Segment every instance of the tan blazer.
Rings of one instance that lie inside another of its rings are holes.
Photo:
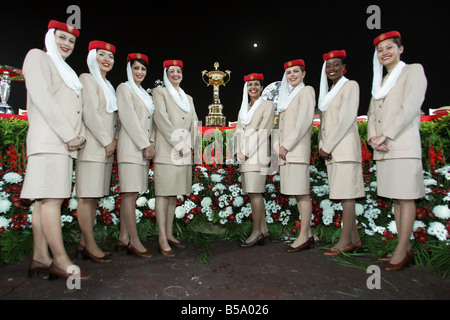
[[[77,161],[90,161],[106,163],[114,163],[114,155],[107,159],[106,156],[106,151],[105,147],[109,145],[112,141],[118,137],[117,112],[111,113],[106,112],[106,100],[102,88],[91,74],[82,74],[79,79],[83,85],[82,95],[83,97],[83,119],[86,129],[86,135],[87,143],[84,149],[79,152]]]
[[[48,153],[68,155],[73,158],[77,158],[77,151],[70,152],[65,148],[65,144],[79,135],[84,136],[84,127],[82,123],[82,97],[76,93],[65,84],[50,57],[44,51],[37,49],[33,49],[26,56],[23,67],[23,71],[27,92],[27,108],[29,123],[27,139],[27,156],[40,153]]]
[[[236,151],[245,155],[248,159],[245,163],[240,165],[240,172],[262,171],[260,170],[269,166],[271,150],[270,145],[270,137],[274,122],[274,117],[275,107],[272,102],[264,100],[254,115],[251,122],[247,125],[243,125],[240,117],[235,130],[235,136]]]
[[[279,114],[279,130],[278,134],[279,138],[279,142],[275,142],[274,146],[280,145],[288,150],[286,161],[279,159],[279,164],[282,165],[285,163],[299,163],[310,164],[311,150],[311,141],[314,113],[316,103],[315,100],[315,90],[310,86],[305,86],[300,92],[291,102],[286,110]]]
[[[127,84],[121,83],[116,90],[116,94],[118,101],[118,113],[120,121],[120,129],[117,150],[117,157],[118,163],[132,163],[142,165],[148,165],[149,161],[144,159],[143,154],[143,150],[151,145],[151,141],[155,142],[154,135],[154,127],[153,118],[146,107],[144,103],[132,90]]]
[[[187,155],[180,159],[176,159],[177,154],[185,146],[192,148],[195,146],[196,132],[198,118],[195,109],[192,97],[187,96],[191,107],[190,113],[184,112],[174,101],[167,88],[154,88],[153,96],[155,107],[154,119],[156,127],[156,153],[154,161],[156,163],[179,165],[192,165],[193,159],[191,155]]]
[[[358,162],[362,162],[361,143],[358,127],[357,120],[360,97],[360,92],[358,83],[354,81],[348,81],[342,88],[335,98],[330,103],[327,110],[321,114],[321,121],[319,137],[319,148],[322,148],[324,152],[330,153],[333,157],[333,161],[327,161],[327,163],[349,161]]]
[[[376,136],[385,135],[388,139],[386,144],[390,152],[384,153],[374,151],[374,160],[401,158],[422,158],[420,130],[420,110],[425,97],[427,86],[427,81],[423,67],[419,64],[406,65],[400,75],[395,86],[391,90],[384,100],[371,100],[368,113],[368,140]]]

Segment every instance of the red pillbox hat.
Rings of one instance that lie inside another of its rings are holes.
[[[79,37],[80,33],[81,32],[77,29],[65,23],[59,22],[55,20],[51,20],[48,25],[48,29],[56,29],[68,32],[72,34],[77,38]]]
[[[341,57],[345,58],[347,57],[346,52],[345,50],[333,50],[323,55],[323,59],[324,61],[335,58],[341,58]]]
[[[377,46],[380,42],[385,40],[388,39],[393,38],[397,38],[401,39],[401,34],[397,31],[389,31],[391,32],[384,33],[380,35],[374,39],[374,46]]]
[[[97,40],[95,41],[91,41],[89,44],[89,51],[93,50],[94,49],[106,50],[112,52],[114,55],[116,52],[116,47],[113,45],[109,43],[101,41],[97,41]]]
[[[297,66],[301,66],[305,68],[305,63],[303,59],[299,59],[291,61],[285,63],[284,66],[284,68],[285,70],[291,67]]]
[[[250,74],[244,77],[244,82],[254,81],[257,80],[264,81],[264,77],[263,74],[251,73],[253,74]]]
[[[180,60],[166,60],[165,62],[164,60],[163,67],[164,69],[172,66],[180,66],[178,67],[183,68],[183,62]]]
[[[146,62],[148,65],[149,61],[148,56],[144,55],[146,54],[136,53],[130,53],[127,58],[127,63],[131,61],[132,60],[142,60]]]

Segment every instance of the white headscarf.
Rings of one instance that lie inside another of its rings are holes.
[[[239,115],[241,121],[243,125],[247,125],[251,122],[254,115],[261,105],[263,100],[262,96],[257,100],[251,108],[250,108],[248,96],[248,82],[246,82],[244,86],[242,103]]]
[[[184,112],[189,113],[191,109],[189,101],[186,94],[185,93],[181,87],[180,86],[178,91],[177,91],[170,82],[167,75],[167,69],[169,68],[165,68],[164,71],[163,78],[164,76],[164,84],[167,89],[176,103]]]
[[[330,103],[336,96],[345,84],[349,81],[346,77],[342,76],[340,80],[335,84],[329,92],[328,80],[325,69],[326,69],[326,60],[323,65],[321,79],[320,87],[320,91],[318,105],[319,110],[323,112],[327,110]]]
[[[107,79],[103,79],[97,59],[96,60],[97,54],[97,49],[94,49],[89,52],[87,60],[88,67],[90,72],[102,89],[103,90],[106,102],[106,109],[108,113],[112,113],[118,110],[118,105],[114,87],[111,84]]]
[[[292,101],[305,86],[303,82],[298,85],[297,86],[291,93],[290,86],[287,80],[287,76],[286,71],[285,71],[281,84],[279,96],[279,101],[277,106],[277,110],[279,113],[284,112]]]
[[[73,69],[66,63],[59,52],[57,48],[55,34],[55,29],[49,29],[45,37],[45,44],[47,52],[53,62],[65,84],[79,95],[80,95],[83,87],[77,75]]]
[[[379,61],[377,53],[377,48],[375,48],[375,51],[373,63],[374,73],[372,91],[372,95],[375,100],[379,100],[383,99],[388,95],[390,91],[395,85],[403,69],[407,65],[401,60],[395,67],[383,85],[382,86],[383,76],[383,67]]]
[[[134,93],[143,101],[151,116],[153,116],[155,108],[152,97],[149,95],[147,91],[140,86],[138,87],[135,82],[133,77],[131,65],[131,60],[127,65],[127,75],[128,81],[124,83],[129,86]]]

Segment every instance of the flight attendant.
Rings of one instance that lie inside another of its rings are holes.
[[[132,53],[127,56],[127,75],[128,81],[119,85],[117,92],[119,117],[121,125],[118,142],[117,150],[120,190],[123,195],[120,210],[121,221],[120,226],[120,234],[116,244],[116,252],[124,248],[129,255],[134,255],[144,259],[152,256],[151,252],[144,247],[138,236],[136,222],[136,200],[140,193],[148,191],[149,171],[150,162],[155,154],[154,124],[153,120],[154,112],[154,106],[153,99],[141,85],[147,75],[149,60],[147,56],[141,53]]]
[[[117,144],[117,100],[114,88],[106,78],[107,74],[111,71],[114,65],[114,56],[116,49],[114,45],[101,41],[92,41],[89,45],[89,51],[87,62],[90,73],[82,74],[79,79],[83,85],[83,119],[86,129],[87,145],[79,154],[76,164],[76,195],[79,199],[77,211],[77,217],[82,233],[82,237],[76,253],[81,253],[84,259],[90,259],[96,262],[111,262],[111,256],[104,253],[96,244],[93,231],[97,208],[98,199],[110,194],[111,179],[114,154]]]
[[[279,117],[279,137],[275,140],[274,149],[279,154],[280,174],[280,190],[283,195],[295,196],[301,219],[301,231],[299,237],[288,247],[287,252],[295,252],[309,249],[314,242],[311,229],[312,204],[310,194],[310,169],[311,139],[315,105],[315,93],[313,88],[304,84],[304,79],[306,75],[305,63],[303,58],[285,63],[285,71],[281,85],[278,107]]]
[[[23,69],[27,91],[27,106],[29,125],[27,137],[27,169],[21,197],[25,199],[35,199],[32,223],[34,245],[33,250],[33,258],[29,266],[29,276],[34,277],[40,272],[49,273],[49,279],[53,280],[59,277],[68,278],[73,275],[72,263],[65,250],[62,236],[61,223],[61,206],[64,200],[71,197],[72,189],[73,160],[86,143],[82,121],[82,85],[76,73],[65,61],[72,54],[80,31],[64,23],[53,20],[49,22],[45,42],[46,52],[36,49],[30,50],[25,59]],[[89,275],[79,272],[75,275],[80,279],[88,279]]]
[[[391,271],[401,270],[408,265],[414,255],[411,249],[410,239],[415,219],[416,208],[415,200],[425,197],[425,190],[423,178],[422,155],[420,129],[420,110],[425,97],[427,86],[427,80],[422,65],[418,64],[407,65],[400,59],[404,49],[401,40],[401,34],[395,30],[379,35],[374,41],[375,48],[374,61],[374,75],[371,101],[368,114],[368,140],[374,151],[374,157],[377,167],[377,184],[379,196],[393,199],[395,217],[398,233],[398,244],[392,255],[381,259],[389,262],[385,269]],[[388,72],[383,79],[383,66]]]
[[[159,231],[159,241],[158,249],[162,255],[171,257],[175,255],[171,246],[182,248],[186,246],[173,237],[173,225],[177,196],[190,194],[192,189],[192,151],[196,135],[196,125],[198,120],[192,97],[186,94],[180,86],[183,79],[183,62],[179,60],[168,60],[163,63],[164,73],[164,87],[154,89],[153,95],[155,106],[155,114],[154,119],[156,127],[156,153],[154,161],[154,170],[156,201],[156,215]]]
[[[245,82],[242,103],[239,115],[238,123],[236,127],[235,136],[237,148],[236,158],[240,164],[240,169],[242,181],[242,189],[250,198],[252,208],[253,226],[253,230],[249,237],[245,242],[241,244],[241,247],[249,247],[259,244],[263,244],[271,240],[271,236],[266,223],[265,202],[264,204],[263,194],[266,190],[266,183],[267,171],[270,161],[270,136],[274,121],[274,103],[262,99],[261,95],[263,88],[263,82],[264,78],[263,74],[256,74],[254,73],[244,77]]]
[[[330,199],[342,201],[343,211],[343,228],[341,238],[333,248],[323,253],[328,256],[337,256],[344,252],[349,252],[362,247],[362,243],[359,237],[356,225],[355,206],[355,199],[365,196],[364,184],[362,170],[362,162],[361,143],[357,121],[360,94],[358,83],[347,79],[344,75],[346,71],[346,61],[347,55],[345,50],[335,50],[323,55],[324,62],[322,73],[319,101],[319,108],[321,116],[321,121],[319,139],[319,154],[326,162],[330,193]],[[328,79],[332,83],[332,87],[329,91]]]

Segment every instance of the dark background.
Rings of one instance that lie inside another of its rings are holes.
[[[65,22],[72,14],[66,12],[69,5],[76,4],[81,8],[81,35],[72,54],[67,61],[77,73],[87,72],[86,58],[88,53],[88,45],[91,40],[107,41],[117,46],[116,60],[114,68],[107,77],[115,87],[126,80],[126,56],[132,52],[142,52],[149,56],[150,62],[148,75],[143,84],[144,88],[154,87],[155,80],[162,79],[163,61],[170,59],[184,60],[184,80],[181,85],[185,92],[193,97],[199,119],[204,121],[208,113],[208,105],[213,102],[213,89],[204,83],[201,76],[202,70],[213,70],[215,61],[220,62],[220,71],[232,70],[231,81],[226,87],[220,87],[220,97],[228,121],[236,121],[241,102],[244,76],[252,72],[265,73],[265,85],[281,80],[284,70],[283,66],[286,61],[301,58],[305,60],[307,72],[305,83],[314,87],[318,98],[323,52],[346,49],[348,55],[347,66],[347,78],[358,81],[361,89],[360,115],[366,115],[371,96],[373,47],[373,39],[383,32],[398,30],[402,33],[405,49],[402,60],[408,63],[420,63],[424,66],[428,81],[428,91],[422,110],[427,114],[429,108],[437,108],[450,105],[450,89],[447,77],[449,73],[450,34],[449,29],[450,1],[364,1],[352,0],[330,1],[298,1],[165,1],[85,2],[77,3],[66,1],[3,2],[1,7],[0,64],[22,68],[23,61],[30,48],[44,48],[44,38],[49,20],[53,19]],[[9,104],[16,108],[26,109],[26,92],[24,82],[13,82]],[[369,30],[366,23],[371,14],[367,13],[367,8],[372,4],[381,7],[381,30]],[[259,43],[255,49],[253,43]]]

